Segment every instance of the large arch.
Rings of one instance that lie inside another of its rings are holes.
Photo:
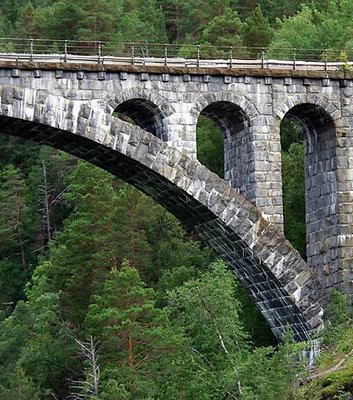
[[[339,268],[339,232],[340,228],[339,213],[339,200],[337,182],[336,129],[334,119],[338,113],[332,117],[332,112],[336,110],[332,103],[326,104],[321,98],[320,105],[306,102],[294,105],[285,113],[283,118],[287,118],[296,121],[302,131],[305,145],[304,158],[305,184],[305,215],[307,260],[309,266],[316,269],[318,275],[324,284],[327,297],[333,288],[342,281]]]
[[[319,302],[322,293],[319,281],[281,233],[263,217],[261,212],[231,188],[229,184],[186,155],[147,132],[86,104],[79,103],[74,106],[67,100],[32,90],[1,86],[0,132],[35,140],[63,150],[93,163],[132,184],[152,197],[193,230],[227,262],[253,297],[277,337],[281,338],[290,325],[296,340],[309,340],[312,333],[322,328],[322,309]]]

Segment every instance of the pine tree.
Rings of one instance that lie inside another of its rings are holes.
[[[120,270],[112,270],[104,285],[102,294],[95,297],[93,302],[90,306],[85,323],[87,331],[99,339],[101,343],[101,361],[103,394],[106,389],[104,383],[113,380],[116,386],[126,391],[134,398],[147,399],[158,394],[159,379],[166,385],[169,376],[174,369],[172,359],[177,353],[181,336],[170,328],[166,312],[155,306],[153,289],[145,288],[137,270],[124,263]]]
[[[15,28],[15,36],[22,38],[41,38],[42,32],[41,22],[39,18],[40,14],[38,10],[34,8],[31,2],[29,2],[21,8],[20,13],[16,21]]]
[[[273,34],[273,30],[270,26],[268,18],[264,15],[262,11],[260,6],[257,6],[254,11],[252,11],[246,19],[244,24],[242,33],[244,45],[248,47],[259,47],[264,48],[268,47],[271,41]],[[257,54],[255,52],[254,56]]]
[[[40,400],[40,389],[35,385],[31,379],[27,377],[24,371],[19,367],[11,374],[7,387],[0,385],[0,398],[3,400],[14,400],[12,399],[21,400]]]
[[[230,46],[239,47],[243,45],[241,36],[242,28],[243,24],[239,17],[237,12],[229,8],[225,8],[223,14],[216,16],[203,27],[201,38],[201,41],[212,45],[219,46]],[[228,52],[227,57],[230,56]]]
[[[22,348],[18,363],[32,380],[40,387],[42,392],[47,392],[62,396],[66,391],[66,379],[69,371],[79,370],[78,362],[71,356],[74,352],[74,340],[75,332],[69,324],[63,321],[60,306],[60,297],[58,293],[48,292],[41,294],[38,298],[32,297],[29,306],[31,311],[32,319],[31,335],[25,346]]]

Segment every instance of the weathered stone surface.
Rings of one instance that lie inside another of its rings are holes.
[[[334,286],[351,292],[349,267],[352,257],[353,172],[352,91],[350,76],[342,77],[338,72],[323,75],[319,72],[258,70],[211,69],[128,66],[107,66],[103,73],[93,65],[45,64],[20,63],[13,66],[10,61],[1,72],[1,131],[42,140],[91,161],[130,182],[153,197],[199,234],[234,270],[253,296],[276,334],[280,337],[286,323],[290,323],[299,339],[321,326],[322,308]],[[302,121],[307,140],[305,163],[306,168],[307,246],[308,266],[281,234],[283,219],[281,175],[280,122],[286,114]],[[224,133],[225,161],[225,182],[196,161],[196,125],[199,115],[206,115],[218,123]],[[141,129],[109,115],[116,109],[136,121]],[[13,79],[13,69],[18,69],[20,79]],[[84,149],[89,140],[89,153]],[[347,84],[341,85],[344,77]]]

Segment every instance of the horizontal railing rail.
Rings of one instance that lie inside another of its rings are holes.
[[[192,45],[188,44],[125,43],[119,42],[38,39],[0,38],[0,60],[56,62],[82,62],[91,63],[116,64],[158,65],[192,67],[251,68],[274,69],[323,70],[349,70],[353,65],[353,50],[313,49],[283,48],[239,47],[225,46],[214,46],[207,44]]]

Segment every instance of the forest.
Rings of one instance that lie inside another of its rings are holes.
[[[309,370],[303,354],[306,344],[292,342],[290,330],[282,343],[277,342],[267,324],[241,285],[223,263],[190,232],[186,231],[173,216],[140,192],[102,170],[62,152],[11,136],[0,136],[0,400],[235,400],[348,400],[353,392],[353,336],[351,307],[342,293],[334,292],[327,313],[330,322],[321,336],[321,352],[314,367]],[[349,0],[217,0],[207,2],[196,0],[1,0],[0,5],[0,37],[37,38],[234,46],[341,50],[348,56],[353,44],[353,2]],[[281,125],[285,222],[286,236],[305,258],[304,141],[300,129],[289,120]],[[198,121],[198,160],[223,177],[223,141],[220,129],[205,116]]]

